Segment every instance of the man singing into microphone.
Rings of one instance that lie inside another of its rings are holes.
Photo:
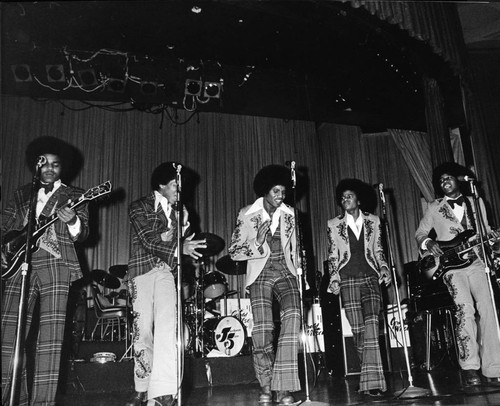
[[[482,249],[478,246],[464,255],[469,259],[463,268],[447,271],[443,277],[456,306],[456,317],[457,321],[456,336],[459,358],[459,362],[466,385],[481,385],[481,379],[478,373],[479,368],[486,381],[500,381],[500,344],[496,320],[497,315],[492,303],[486,274]],[[460,178],[473,176],[467,168],[452,162],[445,162],[433,170],[433,185],[437,196],[443,196],[430,204],[421,221],[415,235],[419,249],[423,252],[429,252],[436,257],[442,256],[443,252],[437,240],[442,242],[452,240],[466,230],[473,230],[476,235],[480,226],[477,222],[473,198],[462,195]],[[486,231],[491,232],[487,219],[483,200],[478,199]],[[435,231],[437,241],[430,238],[429,233],[431,229]],[[493,235],[498,239],[498,232]],[[476,320],[476,309],[479,316]]]
[[[292,392],[300,390],[298,371],[298,339],[300,327],[300,298],[295,261],[296,241],[294,210],[284,203],[285,195],[291,188],[291,173],[286,167],[278,165],[269,165],[259,170],[254,180],[254,190],[259,197],[253,204],[242,208],[239,212],[236,227],[233,232],[229,253],[232,259],[238,261],[247,260],[246,286],[250,294],[254,326],[252,332],[254,369],[261,388],[259,403],[269,403],[273,401],[272,391],[277,391],[277,400],[280,405],[290,405],[294,403]],[[280,309],[280,330],[276,351],[274,345],[273,298],[278,302]]]
[[[132,243],[127,275],[129,291],[133,308],[133,330],[134,374],[135,392],[125,406],[143,406],[151,399],[150,405],[158,406],[169,406],[174,404],[181,378],[177,376],[176,324],[176,297],[175,278],[177,274],[177,248],[178,218],[182,218],[182,235],[187,235],[189,227],[188,213],[185,207],[179,212],[177,175],[181,168],[177,163],[166,162],[159,165],[153,172],[151,178],[152,193],[130,204],[129,215],[132,227],[131,234]],[[195,250],[207,247],[206,240],[192,240],[194,234],[182,239],[182,253],[196,259],[202,258],[202,254]]]
[[[32,171],[39,165],[40,175],[40,188],[36,193],[35,216],[38,221],[56,215],[57,221],[48,227],[36,244],[39,249],[32,254],[30,271],[28,275],[27,285],[29,289],[27,300],[26,334],[36,338],[35,349],[35,360],[28,363],[36,366],[32,385],[29,389],[25,368],[22,374],[22,382],[17,387],[20,391],[19,396],[15,393],[16,405],[54,405],[58,383],[68,298],[70,284],[83,276],[80,267],[74,243],[82,241],[88,236],[88,212],[86,204],[73,209],[66,206],[69,200],[74,201],[83,194],[83,190],[65,185],[61,179],[68,180],[78,171],[79,152],[72,146],[59,139],[52,137],[39,137],[29,144],[26,153],[27,162]],[[19,304],[21,293],[21,272],[17,272],[13,277],[5,282],[2,298],[1,331],[2,373],[2,404],[7,404],[10,393]],[[16,190],[13,199],[3,211],[1,218],[2,243],[5,243],[6,234],[10,231],[22,230],[26,226],[32,185],[28,184]],[[2,249],[2,268],[9,263]],[[26,341],[27,349],[31,350],[31,343]],[[31,331],[35,326],[39,327],[37,332]],[[25,357],[33,352],[27,351]],[[34,312],[39,307],[39,313]]]
[[[384,256],[381,237],[381,225],[379,217],[370,213],[376,206],[376,194],[371,186],[357,179],[343,179],[336,188],[336,200],[345,212],[341,215],[328,221],[328,265],[330,277],[328,292],[336,295],[341,294],[342,303],[353,333],[353,337],[361,365],[359,392],[369,397],[383,397],[386,390],[386,385],[379,346],[379,314],[383,303],[379,283],[391,284],[391,276]]]

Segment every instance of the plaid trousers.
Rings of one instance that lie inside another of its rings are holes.
[[[371,275],[360,277],[349,277],[341,280],[340,286],[341,290],[342,303],[345,309],[347,318],[351,326],[354,341],[361,364],[360,392],[378,389],[382,391],[387,391],[386,383],[383,372],[383,368],[379,345],[379,315],[382,304],[380,288],[377,275]]]
[[[29,285],[27,308],[26,333],[30,330],[34,310],[38,301],[40,305],[40,314],[39,331],[36,348],[34,378],[32,390],[28,390],[26,371],[26,353],[23,357],[22,383],[18,386],[20,390],[18,405],[38,405],[51,406],[55,404],[64,335],[67,303],[70,281],[70,272],[62,265],[63,261],[55,258],[42,250],[33,254]],[[21,272],[6,282],[5,289],[2,299],[1,331],[2,377],[2,405],[8,404],[12,374],[13,361],[21,283]],[[30,393],[31,400],[27,399]]]
[[[282,391],[300,391],[300,383],[298,373],[298,354],[300,323],[300,298],[297,279],[288,269],[284,259],[274,262],[270,259],[255,282],[249,286],[254,326],[252,331],[253,351],[253,362],[257,378],[261,386],[271,385],[271,390]],[[273,314],[272,310],[273,296],[277,298],[280,308],[280,317],[281,325],[276,352],[273,347],[274,329]]]

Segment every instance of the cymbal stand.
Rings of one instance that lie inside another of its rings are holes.
[[[400,321],[403,347],[408,375],[409,386],[393,394],[397,398],[411,398],[429,395],[430,391],[424,388],[416,387],[413,384],[413,380],[409,358],[408,347],[404,325],[399,292],[397,284],[397,276],[393,252],[389,226],[388,224],[386,212],[386,204],[384,188],[382,182],[379,185],[379,191],[382,210],[383,223],[385,227],[385,231],[387,240],[387,246],[389,263],[391,270],[392,284],[395,292],[398,315]]]
[[[13,357],[12,369],[12,373],[10,389],[9,405],[14,406],[17,394],[19,382],[24,349],[27,297],[29,289],[28,285],[31,268],[31,247],[35,224],[35,219],[37,199],[37,192],[39,185],[41,167],[48,161],[43,154],[38,159],[32,181],[30,195],[30,203],[27,215],[28,221],[27,225],[24,261],[21,266],[21,285],[20,298],[18,310],[16,338]]]
[[[300,247],[301,237],[298,216],[298,210],[296,206],[297,201],[296,182],[295,161],[290,162],[292,186],[292,194],[295,219],[296,248],[295,257],[295,263],[297,267],[297,276],[300,299],[300,313],[302,325],[301,339],[303,347],[303,355],[304,367],[305,385],[306,399],[303,403],[307,403],[308,405],[319,406],[326,406],[329,404],[316,401],[311,401],[310,398],[308,376],[307,356],[309,355],[309,348],[306,335],[307,329],[307,321],[304,316],[303,285],[302,279],[303,277],[303,271],[302,267],[303,261],[302,254],[303,254],[301,245]]]
[[[479,234],[481,251],[483,256],[484,264],[484,269],[487,279],[491,302],[496,315],[498,315],[491,278],[492,271],[490,267],[493,263],[492,259],[486,251],[485,244],[488,240],[487,237],[487,232],[484,220],[482,209],[479,203],[479,195],[476,186],[476,182],[474,178],[467,177],[473,195],[473,199],[475,208],[474,214],[476,221],[477,228],[476,232]],[[494,317],[497,333],[497,337],[500,341],[500,330],[498,317]]]

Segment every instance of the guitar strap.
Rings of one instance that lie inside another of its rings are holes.
[[[466,215],[462,221],[466,221],[465,217],[468,217],[471,227],[474,231],[475,235],[477,233],[477,229],[475,221],[474,214],[471,203],[468,197],[464,195],[464,200],[466,207]],[[466,229],[466,223],[463,228]]]
[[[43,249],[51,254],[57,258],[61,258],[61,254],[55,229],[55,224],[51,224],[46,230],[39,240],[39,247]],[[43,209],[40,216],[50,217],[55,211],[56,205],[59,200],[59,196],[61,195],[61,187],[59,187],[48,200]]]

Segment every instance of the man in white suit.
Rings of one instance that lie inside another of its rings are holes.
[[[294,404],[293,392],[301,389],[298,374],[298,342],[300,327],[300,298],[295,261],[296,243],[294,209],[284,203],[285,195],[291,186],[290,172],[285,166],[269,165],[259,171],[254,180],[254,189],[259,198],[252,204],[243,208],[239,212],[236,227],[233,232],[229,253],[232,259],[238,261],[247,260],[246,286],[250,294],[254,325],[252,332],[254,369],[261,388],[259,403],[272,403],[272,390],[277,392],[277,400],[281,406]],[[274,327],[272,305],[274,297],[280,305],[280,331],[276,351],[274,347]]]

